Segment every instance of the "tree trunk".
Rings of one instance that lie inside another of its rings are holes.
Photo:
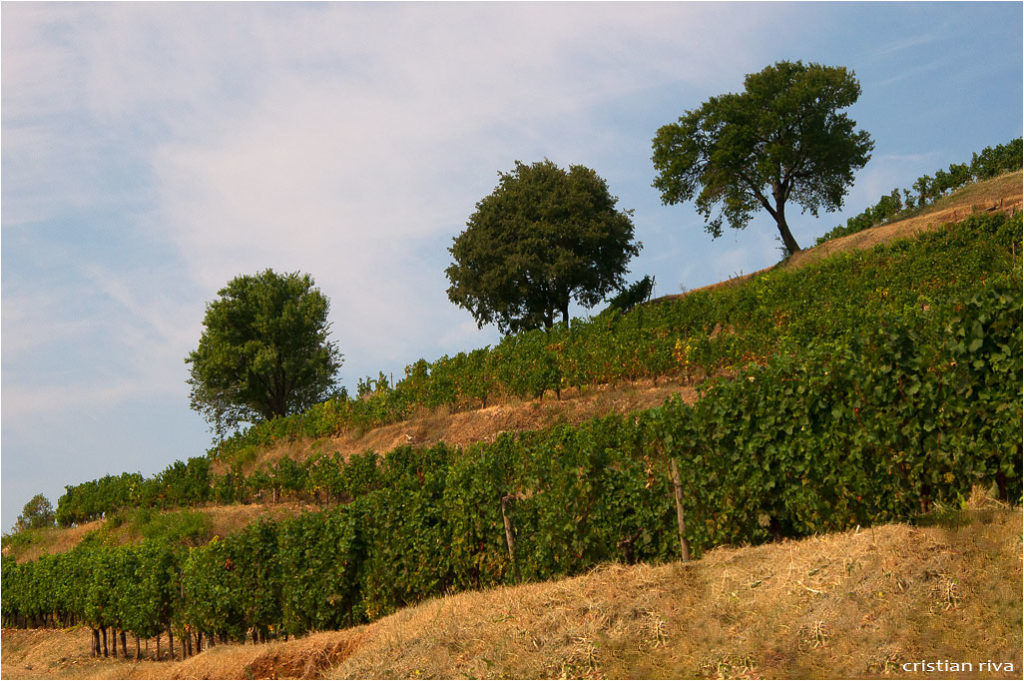
[[[161,634],[157,632],[156,639],[156,659],[159,660],[160,658],[160,642]]]
[[[670,457],[670,470],[674,491],[675,502],[677,513],[677,519],[678,531],[681,548],[681,559],[685,562],[690,560],[690,552],[688,542],[685,537],[685,526],[683,509],[682,504],[682,487],[676,463],[674,457]]]
[[[173,660],[174,658],[173,633],[169,624],[167,630],[169,650],[170,659]]]
[[[126,634],[123,628],[120,634],[121,643],[122,649],[122,655],[124,659],[127,659],[128,657],[126,642]]]
[[[95,628],[92,628],[93,642],[93,652],[96,657],[101,656],[100,636],[99,630]]]
[[[102,635],[103,653],[103,657],[109,657],[108,649],[107,636],[107,630],[105,626],[101,626],[100,629]]]
[[[784,219],[777,224],[784,243],[790,255],[797,253],[801,250],[791,233]]]
[[[777,207],[774,215],[781,238],[790,255],[794,254],[801,250],[790,230],[787,223],[785,215],[785,203],[777,203]]]
[[[516,548],[515,531],[508,513],[508,507],[515,498],[515,494],[510,494],[502,497],[501,502],[501,508],[503,519],[506,540],[515,583],[520,583],[520,578],[518,564],[516,558]]]
[[[137,661],[141,659],[141,651],[140,640],[137,635],[135,638],[136,649],[135,654],[135,660]]]

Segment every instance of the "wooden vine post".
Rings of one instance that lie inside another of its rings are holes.
[[[513,575],[515,583],[520,583],[520,578],[518,564],[516,560],[516,554],[515,531],[508,513],[508,506],[516,499],[516,494],[509,494],[501,497],[501,508],[505,532],[505,536],[511,564],[513,569]]]
[[[685,523],[682,502],[683,491],[675,459],[670,456],[669,463],[671,478],[673,484],[675,501],[677,516],[678,532],[680,541],[681,553],[681,559],[685,562],[690,560],[690,551],[688,543],[685,536]]]

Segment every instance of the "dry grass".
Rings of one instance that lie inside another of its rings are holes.
[[[699,561],[653,566],[607,565],[572,579],[465,593],[431,600],[368,625],[260,646],[220,646],[180,663],[94,661],[88,657],[88,632],[4,632],[3,677],[106,678],[319,678],[593,678],[1019,678],[1022,648],[1022,512],[976,498],[972,510],[949,514],[944,525],[917,527],[899,524],[755,547],[714,549]],[[1017,672],[907,673],[900,665],[921,660],[1013,663]]]
[[[669,396],[678,395],[689,404],[697,399],[697,389],[691,384],[668,378],[661,378],[656,381],[649,379],[587,388],[582,395],[574,388],[563,391],[560,401],[550,393],[541,401],[514,400],[480,409],[453,413],[448,409],[426,410],[408,420],[380,427],[363,433],[348,431],[334,437],[311,440],[286,441],[271,447],[248,463],[242,470],[247,473],[287,457],[302,461],[316,454],[338,452],[349,455],[372,449],[379,452],[386,452],[403,445],[429,446],[440,442],[462,446],[482,441],[493,441],[500,433],[542,429],[559,424],[579,425],[589,419],[614,413],[623,413],[660,406]],[[225,464],[215,464],[214,468],[219,471]]]
[[[198,507],[186,510],[205,515],[210,519],[210,535],[226,536],[260,519],[275,520],[291,517],[310,511],[318,511],[322,507],[312,504],[288,501],[275,504],[261,503]],[[90,531],[103,529],[108,521],[98,520],[65,529],[55,528],[37,532],[32,543],[24,547],[7,547],[3,552],[19,562],[27,562],[46,554],[55,554],[69,551],[79,544]],[[133,522],[126,522],[109,532],[109,540],[118,545],[132,543],[142,538]]]
[[[454,596],[433,601],[368,626],[363,645],[331,673],[336,678],[490,677],[537,678],[842,678],[912,676],[896,669],[902,662],[928,660],[1021,662],[1021,520],[1019,511],[978,510],[969,516],[974,523],[959,529],[921,528],[897,525],[751,548],[714,550],[698,562],[655,567],[610,565],[577,579]],[[1000,677],[978,672],[967,678]]]
[[[126,678],[139,679],[166,679],[177,663],[170,661],[155,662],[148,660],[140,662],[93,658],[90,653],[92,636],[89,629],[80,627],[61,631],[45,630],[20,630],[4,629],[2,635],[3,658],[0,667],[0,679],[115,679]]]
[[[242,529],[259,519],[271,520],[275,521],[296,516],[306,512],[322,510],[320,506],[301,502],[283,502],[276,504],[244,504],[225,506],[214,506],[196,509],[200,512],[207,514],[211,520],[211,530],[214,535],[225,536]]]
[[[33,542],[25,547],[5,547],[2,553],[13,557],[19,562],[26,562],[37,558],[45,554],[63,553],[72,549],[90,532],[103,526],[104,520],[96,520],[88,523],[84,523],[72,528],[50,528],[39,530],[33,530]]]

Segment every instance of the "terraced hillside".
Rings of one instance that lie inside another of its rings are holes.
[[[996,628],[1021,620],[1005,584],[1014,515],[998,509],[1021,502],[1021,220],[1018,212],[1020,174],[1003,181],[1018,197],[995,207],[972,200],[980,214],[900,240],[892,224],[879,243],[785,265],[738,283],[603,316],[544,334],[522,334],[493,349],[411,366],[404,381],[357,402],[327,403],[303,415],[252,430],[206,456],[176,463],[153,479],[124,474],[68,488],[57,514],[69,529],[22,533],[5,541],[3,569],[4,677],[14,649],[35,670],[30,647],[50,634],[13,632],[10,626],[80,626],[85,648],[131,654],[173,637],[182,675],[297,674],[295,666],[273,667],[278,648],[239,648],[239,639],[315,652],[322,663],[305,671],[346,675],[620,675],[631,668],[652,676],[819,672],[882,674],[906,655],[934,649],[1002,655],[1020,642],[1008,634],[995,643],[918,640],[864,666],[829,667],[807,652],[831,646],[827,665],[850,656],[833,654],[855,625],[821,611],[773,651],[733,652],[710,642],[696,653],[656,652],[684,627],[685,617],[631,602],[628,617],[610,606],[590,606],[558,623],[535,621],[523,610],[501,622],[546,633],[522,641],[546,653],[535,660],[511,646],[506,657],[452,642],[485,625],[468,619],[422,638],[425,651],[405,660],[386,642],[403,639],[384,623],[416,622],[416,611],[447,617],[431,598],[468,591],[456,608],[467,613],[477,592],[514,595],[528,609],[534,594],[549,605],[563,578],[622,580],[678,596],[701,565],[717,565],[726,545],[777,543],[749,551],[758,558],[808,535],[859,536],[892,522],[950,518],[974,524],[978,556],[909,572],[894,582],[896,591],[915,594],[901,615],[906,623],[930,603],[955,611],[966,601],[954,575],[982,566],[972,613]],[[880,564],[889,574],[907,543],[861,575],[852,548],[850,562],[809,567],[795,582],[767,567],[747,584],[839,598],[828,607],[875,612],[869,590]],[[717,598],[704,607],[722,632],[745,619]],[[216,659],[235,660],[232,674],[196,671]],[[973,516],[958,513],[970,495],[989,498]],[[355,651],[380,660],[384,644],[391,667],[367,667]],[[937,556],[955,545],[928,529]],[[282,639],[344,627],[346,632],[288,642]],[[171,673],[156,662],[141,665],[138,673]],[[676,561],[683,550],[701,560],[681,567]],[[76,666],[103,675],[105,660]],[[713,578],[732,585],[729,567]],[[946,622],[929,620],[932,631],[946,632]],[[638,647],[651,664],[623,652]]]

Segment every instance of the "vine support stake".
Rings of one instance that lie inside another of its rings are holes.
[[[508,513],[508,507],[516,498],[515,494],[509,494],[501,497],[501,508],[505,532],[505,536],[511,564],[513,569],[513,575],[515,583],[520,583],[520,578],[518,564],[516,558],[516,552],[515,531]]]
[[[669,462],[670,472],[673,485],[679,535],[682,561],[686,562],[690,560],[690,551],[688,543],[685,536],[685,525],[682,501],[682,486],[674,457],[669,456]]]

